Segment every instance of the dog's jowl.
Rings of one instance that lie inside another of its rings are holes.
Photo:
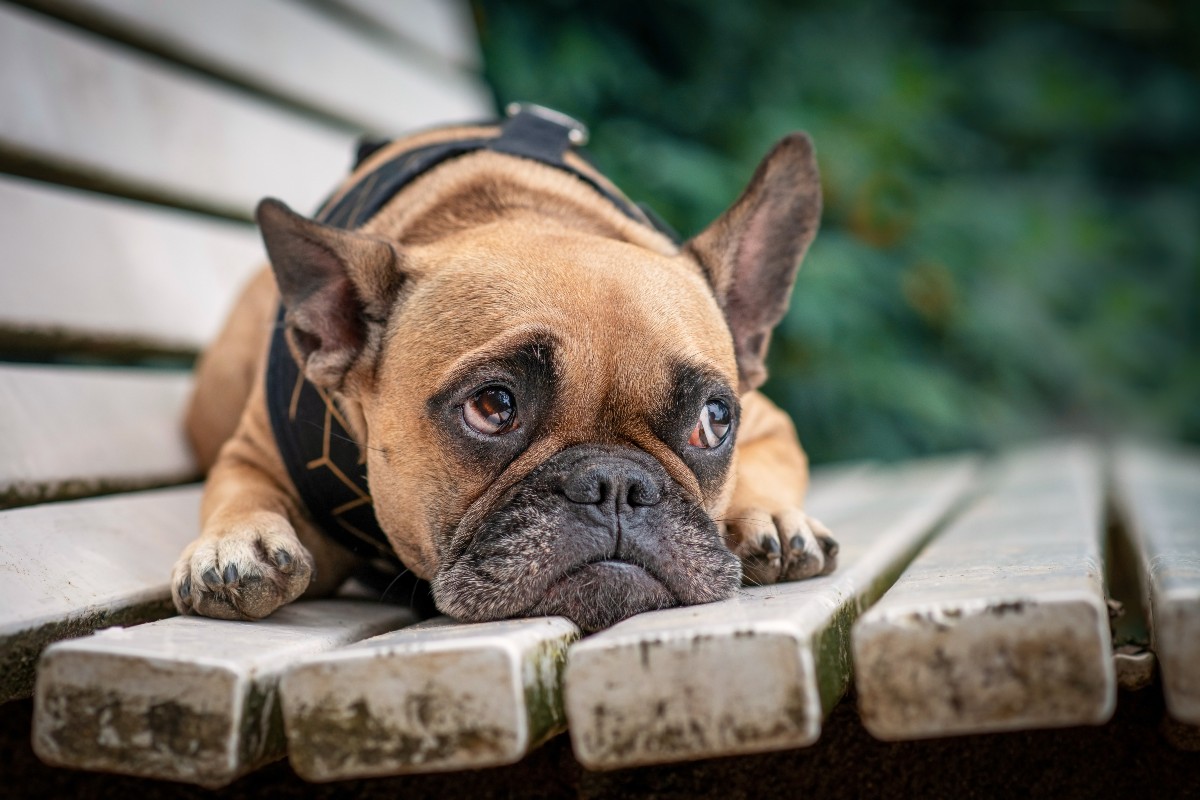
[[[820,189],[811,143],[803,133],[784,137],[764,159],[741,197],[705,231],[680,245],[577,154],[579,126],[534,106],[497,125],[440,129],[389,143],[367,155],[314,219],[303,218],[276,200],[263,200],[256,214],[271,263],[246,289],[220,336],[201,361],[187,424],[193,446],[208,472],[201,537],[185,550],[172,576],[175,603],[182,612],[237,619],[259,619],[298,597],[328,595],[364,564],[387,561],[431,583],[437,608],[464,621],[560,614],[593,631],[641,611],[724,599],[740,586],[807,578],[833,570],[837,547],[823,526],[802,511],[808,469],[791,421],[759,392],[771,330],[784,314],[798,266],[819,225]]]

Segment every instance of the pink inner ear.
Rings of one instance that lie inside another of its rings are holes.
[[[362,347],[365,342],[363,327],[359,315],[359,305],[353,285],[346,277],[340,277],[332,280],[303,299],[289,311],[288,320],[295,333],[295,342],[305,360],[317,352],[328,355],[340,352],[352,352]]]
[[[735,266],[728,292],[726,313],[738,350],[739,359],[761,357],[767,333],[786,306],[795,265],[780,265],[780,254],[772,252],[772,245],[785,233],[775,229],[782,224],[769,198],[759,204],[750,214],[736,247]]]
[[[364,343],[363,327],[359,315],[360,305],[354,287],[348,278],[340,277],[331,281],[302,303],[314,310],[315,329],[309,329],[321,338],[321,349],[328,350],[360,349]]]
[[[765,203],[754,209],[738,244],[733,286],[758,286],[762,281],[757,273],[767,266],[767,248],[773,215],[768,208],[764,208]]]

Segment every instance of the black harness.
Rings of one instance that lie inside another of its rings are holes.
[[[310,515],[332,539],[355,554],[369,558],[377,569],[396,575],[400,562],[376,519],[368,487],[365,457],[332,398],[305,379],[285,339],[284,310],[281,306],[270,348],[266,388],[268,409],[275,440],[290,477]],[[536,106],[518,106],[511,109],[498,134],[436,143],[403,152],[363,177],[336,202],[327,202],[316,218],[325,224],[344,229],[359,228],[413,180],[440,164],[463,155],[484,150],[523,157],[566,171],[589,185],[631,219],[652,226],[677,241],[678,237],[647,209],[636,206],[566,162],[564,156],[586,142],[586,129],[578,122],[559,113]],[[371,142],[359,147],[359,164],[388,142]]]

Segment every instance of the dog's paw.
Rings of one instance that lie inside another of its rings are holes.
[[[742,560],[744,584],[763,585],[784,581],[793,581],[830,573],[836,568],[838,545],[827,528],[819,521],[798,509],[787,509],[773,513],[761,508],[746,508],[730,511],[724,518],[726,541],[731,550]]]
[[[172,598],[180,613],[235,620],[260,619],[303,594],[313,575],[314,563],[311,554],[299,541],[290,523],[279,514],[261,513],[247,518],[217,533],[207,533],[187,547],[174,569],[172,579]]]

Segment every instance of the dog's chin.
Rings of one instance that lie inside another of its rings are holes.
[[[591,632],[608,627],[636,614],[675,606],[680,603],[663,584],[644,569],[631,563],[614,560],[603,560],[585,564],[570,571],[550,585],[539,602],[526,612],[525,616],[562,616],[572,620],[584,631]]]

